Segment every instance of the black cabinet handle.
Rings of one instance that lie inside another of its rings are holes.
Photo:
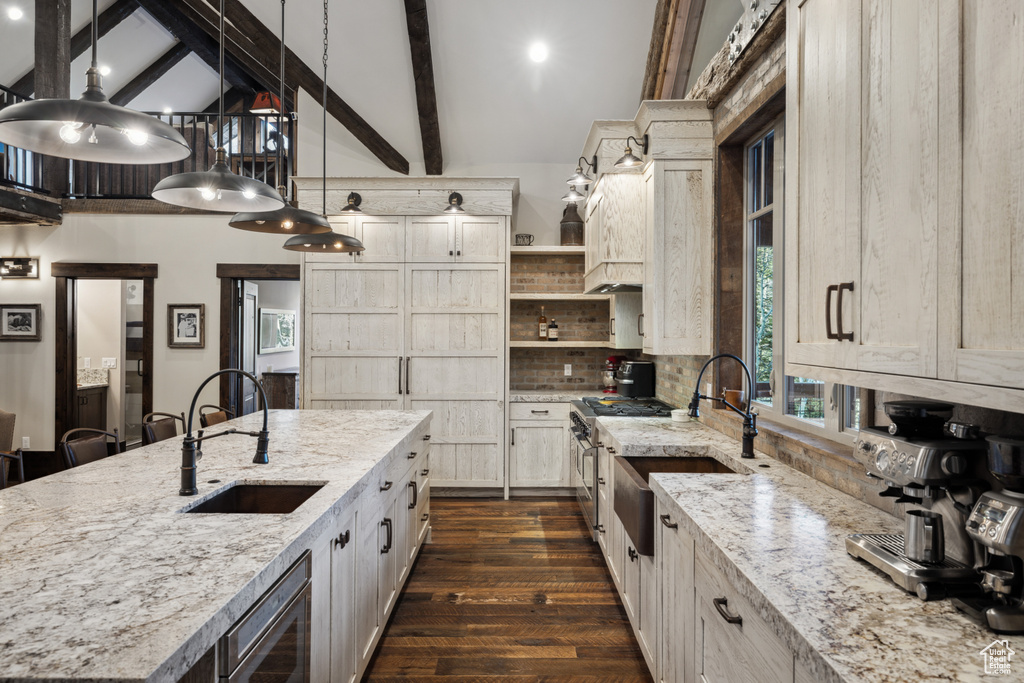
[[[424,442],[425,441],[429,441],[432,435],[428,434],[423,437]]]
[[[393,548],[393,529],[392,520],[389,518],[384,518],[380,525],[385,527],[387,531],[387,539],[385,545],[381,550],[381,554],[386,554]]]
[[[380,487],[380,491],[387,491],[391,489],[393,484],[393,482],[389,481],[385,481],[384,485]]]
[[[604,478],[599,477],[598,479],[598,483],[601,485],[605,485],[606,482]]]
[[[643,326],[644,313],[640,313],[637,318],[638,323],[637,324],[637,328],[638,336],[644,337]]]
[[[531,413],[534,414],[540,415],[541,414],[545,415],[549,414],[549,410],[531,410]]]
[[[449,256],[453,256],[454,254],[453,255],[453,250],[449,250]]]
[[[607,450],[609,453],[610,454],[614,454],[618,451],[612,447],[608,447]]]
[[[825,320],[826,324],[826,339],[839,339],[838,335],[832,331],[832,324],[831,313],[832,307],[831,302],[833,292],[838,292],[838,285],[828,285],[826,289],[826,297],[825,308],[826,316]]]
[[[627,548],[629,558],[632,563],[637,560],[639,556],[637,552],[630,545]]]
[[[429,513],[424,513],[422,517],[421,516],[421,521],[427,521],[429,518]]]
[[[350,530],[346,530],[344,533],[339,534],[337,538],[333,539],[333,543],[334,547],[339,548],[343,548],[347,545],[350,540]]]
[[[411,393],[410,390],[411,361],[411,357],[406,357],[406,375],[405,392],[407,395]]]
[[[842,307],[843,305],[843,292],[846,291],[854,292],[854,282],[839,283],[837,290],[838,291],[837,312],[837,322],[838,332],[836,338],[841,341],[853,341],[854,337],[852,332],[844,332],[842,327],[843,321]]]
[[[594,528],[601,533],[605,533],[606,531],[604,527],[604,525],[600,524],[594,526]]]
[[[421,472],[422,477],[423,476],[427,476],[428,475],[430,470],[428,469],[423,469]]]
[[[717,598],[713,599],[713,603],[719,613],[728,623],[733,624],[742,625],[743,620],[741,616],[731,614],[726,610],[728,603],[727,598]]]
[[[416,509],[418,502],[418,488],[415,481],[410,481],[408,485],[412,490],[412,501],[407,508],[411,509]]]
[[[663,525],[668,528],[673,529],[678,529],[678,523],[674,523],[670,522],[670,517],[668,514],[660,515],[660,519]]]
[[[415,459],[417,455],[417,452],[410,452],[410,453],[407,457],[407,459]]]
[[[511,445],[514,446],[515,444],[515,428],[511,428]]]
[[[398,358],[398,392],[401,396],[403,392],[402,383],[402,358],[400,355]]]
[[[615,335],[615,318],[613,317],[611,318],[610,319],[610,334],[613,338]]]

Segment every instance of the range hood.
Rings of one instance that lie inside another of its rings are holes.
[[[588,294],[611,294],[633,292],[643,292],[643,285],[626,283],[608,283],[599,285],[586,292]]]

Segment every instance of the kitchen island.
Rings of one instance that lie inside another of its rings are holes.
[[[376,495],[378,483],[401,467],[424,461],[431,411],[270,411],[270,463],[252,464],[257,440],[238,434],[204,442],[198,469],[198,496],[180,497],[181,437],[0,491],[0,681],[59,680],[176,681],[197,662],[248,608],[306,551],[313,549],[364,493]],[[182,514],[182,510],[235,483],[323,483],[323,487],[291,514]],[[218,431],[223,427],[256,430],[262,425],[262,414],[252,414],[207,430]],[[330,594],[315,584],[320,569],[314,556],[313,622]],[[325,637],[313,632],[314,648]]]
[[[603,440],[625,457],[710,457],[734,469],[736,474],[651,474],[650,485],[656,496],[658,513],[668,515],[657,528],[661,538],[684,537],[683,552],[674,554],[671,545],[656,542],[651,574],[661,574],[668,604],[677,587],[689,595],[688,614],[671,613],[668,606],[660,623],[675,637],[675,652],[689,641],[688,660],[680,668],[711,680],[729,680],[734,664],[748,662],[759,669],[758,681],[782,680],[802,682],[947,681],[979,681],[986,677],[983,650],[996,640],[1008,640],[1010,649],[1024,653],[1024,637],[998,635],[981,627],[956,610],[948,600],[925,602],[899,588],[883,573],[846,554],[845,537],[857,533],[902,533],[903,524],[896,518],[819,482],[755,450],[755,458],[741,460],[739,442],[697,423],[654,418],[600,418],[598,422]],[[701,611],[701,577],[711,577],[708,596],[727,597],[729,602]],[[755,637],[765,650],[752,652],[743,637]],[[1021,680],[1024,664],[1011,661],[1015,680]],[[742,617],[742,623],[729,623],[725,616]],[[676,656],[672,651],[655,668]]]

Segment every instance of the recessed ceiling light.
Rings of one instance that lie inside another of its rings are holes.
[[[14,6],[8,8],[7,14],[10,19],[15,21],[19,20],[23,18],[24,14],[21,8]]]
[[[532,60],[539,63],[544,61],[547,59],[549,52],[547,45],[541,42],[534,42],[529,49],[529,55]]]
[[[108,66],[104,65],[99,68],[100,75],[104,76],[108,76],[111,72],[111,68]]]

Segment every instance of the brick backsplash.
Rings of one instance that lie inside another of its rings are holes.
[[[514,341],[539,341],[538,330],[538,319],[543,305],[548,322],[558,320],[558,336],[560,341],[607,341],[609,337],[609,301],[573,301],[557,300],[555,301],[512,301],[510,309],[510,339]]]
[[[582,285],[584,273],[584,255],[565,255],[553,256],[516,254],[511,261],[510,274],[510,293],[582,293]]]
[[[550,349],[540,348],[510,348],[510,392],[533,391],[548,391],[567,390],[571,392],[578,392],[582,395],[600,392],[602,388],[602,375],[606,358],[611,354],[612,350],[596,348],[572,348],[558,347]],[[565,377],[563,372],[565,364],[572,364],[572,377]]]

